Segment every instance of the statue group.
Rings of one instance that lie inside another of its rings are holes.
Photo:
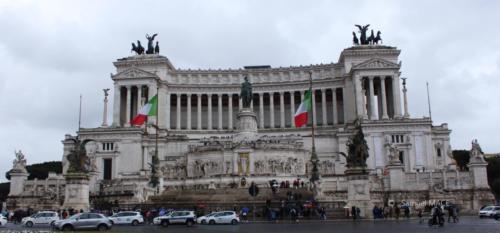
[[[144,52],[147,54],[159,54],[160,50],[158,41],[156,42],[156,46],[153,47],[153,43],[154,39],[158,34],[154,34],[151,36],[150,37],[147,33],[146,36],[147,41],[148,39],[148,46],[146,51],[143,46],[141,44],[140,40],[137,40],[137,45],[134,43],[132,43],[132,47],[131,51],[133,51],[138,55],[144,54]]]
[[[369,155],[368,151],[369,149],[363,133],[360,120],[357,120],[354,122],[355,126],[355,134],[350,137],[347,143],[348,154],[343,156],[347,157],[346,158],[346,168],[359,168],[364,170],[367,166],[366,161]]]
[[[68,173],[83,173],[87,174],[88,172],[92,170],[92,162],[87,154],[85,147],[87,143],[92,141],[94,140],[86,139],[82,141],[80,139],[76,138],[71,138],[73,139],[68,139],[72,141],[73,141],[74,145],[72,150],[71,151],[67,156],[67,160],[69,163]]]
[[[371,30],[371,35],[367,38],[366,34],[370,25],[371,24],[368,24],[364,26],[360,25],[354,25],[359,28],[360,38],[359,36],[359,40],[354,31],[353,33],[353,44],[356,45],[364,45],[377,44],[382,43],[381,35],[381,31],[377,31],[376,37],[374,34],[374,30]]]

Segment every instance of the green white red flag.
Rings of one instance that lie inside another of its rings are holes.
[[[311,90],[307,90],[305,94],[302,102],[294,115],[294,120],[296,128],[297,127],[301,127],[307,123],[308,119],[308,112],[311,111],[312,107],[312,99]]]
[[[146,121],[148,116],[156,116],[157,112],[157,95],[155,95],[142,107],[137,115],[137,116],[134,117],[131,122],[131,125],[141,125]]]

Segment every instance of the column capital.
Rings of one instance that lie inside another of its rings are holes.
[[[262,97],[264,93],[262,92],[260,92],[256,94],[260,95],[258,96],[261,97]]]
[[[191,97],[192,95],[192,93],[186,93],[187,97]]]
[[[220,93],[215,94],[220,98],[223,96],[223,95],[224,94]]]
[[[372,80],[376,77],[374,76],[368,76],[369,81],[370,80]]]
[[[379,76],[380,80],[383,80],[381,81],[385,80],[386,77],[384,76]]]

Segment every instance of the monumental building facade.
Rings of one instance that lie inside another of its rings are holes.
[[[119,196],[120,203],[146,203],[151,197],[171,192],[181,193],[185,190],[243,188],[242,178],[267,188],[269,180],[293,180],[299,178],[307,183],[311,170],[310,162],[312,143],[311,127],[315,126],[315,147],[319,160],[320,186],[316,196],[318,200],[348,204],[348,200],[368,198],[371,204],[383,205],[384,199],[420,201],[431,199],[448,200],[463,205],[462,209],[472,209],[491,199],[482,162],[468,171],[458,171],[451,156],[450,135],[451,131],[446,123],[435,125],[429,117],[416,118],[410,115],[407,103],[406,86],[401,76],[400,50],[395,47],[380,45],[358,45],[343,50],[336,63],[275,68],[268,66],[250,66],[238,69],[198,70],[176,68],[167,57],[157,54],[142,54],[119,59],[113,63],[117,70],[109,76],[113,81],[112,121],[108,123],[106,97],[102,125],[95,128],[81,128],[77,134],[80,139],[93,139],[87,146],[91,169],[89,191],[91,196]],[[366,162],[369,175],[369,186],[350,193],[343,153],[347,153],[346,144],[353,131],[353,121],[360,119],[369,150],[369,156]],[[240,86],[245,76],[253,85],[253,100],[250,107],[257,119],[253,139],[238,137],[238,114],[241,109]],[[306,127],[297,128],[294,124],[294,113],[309,88],[309,78],[312,78],[312,114]],[[131,126],[130,121],[154,95],[158,96],[158,117],[149,117],[145,126]],[[11,203],[22,196],[36,196],[36,186],[42,184],[20,178],[23,187],[11,195]],[[160,184],[156,189],[149,186],[152,158],[157,149],[159,158]],[[66,136],[62,158],[64,175],[68,166],[66,157],[73,146],[71,134]],[[59,189],[64,189],[64,180],[51,176]]]

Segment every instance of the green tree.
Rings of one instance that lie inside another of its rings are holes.
[[[56,161],[50,161],[52,162],[47,162],[35,164],[30,165],[26,166],[27,171],[29,174],[28,179],[31,180],[36,178],[39,179],[45,179],[49,176],[48,175],[49,172],[62,173],[62,162]],[[10,180],[10,176],[9,171],[5,174],[5,177],[9,180]]]
[[[457,164],[457,168],[462,171],[468,171],[468,167],[467,166],[470,160],[470,151],[468,150],[453,150],[452,153],[454,159],[456,160]]]
[[[496,198],[497,202],[500,200],[500,158],[498,157],[492,157],[485,160],[488,162],[487,171],[488,182],[492,192]]]

